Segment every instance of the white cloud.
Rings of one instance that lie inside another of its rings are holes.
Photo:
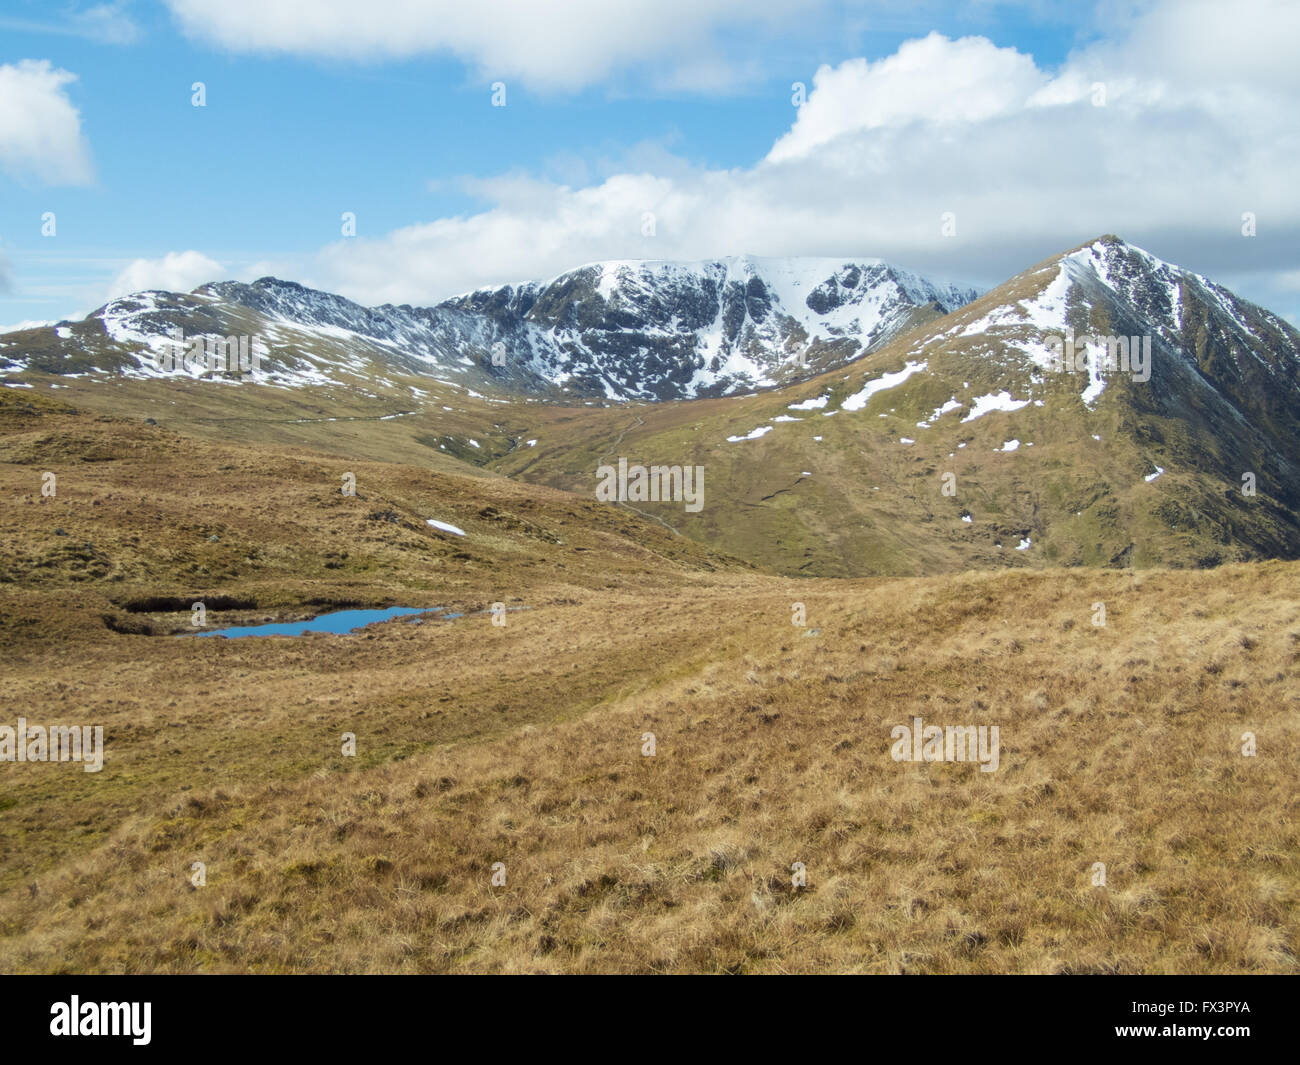
[[[65,87],[77,79],[75,74],[53,67],[48,60],[22,60],[15,64],[0,65],[0,169],[21,180],[36,179],[50,185],[73,185],[90,183],[92,176],[89,148],[81,129],[79,112],[66,95]]]
[[[874,63],[854,58],[837,67],[823,66],[814,74],[813,89],[790,131],[778,140],[767,158],[778,161],[804,156],[842,134],[913,123],[936,125],[979,122],[1023,107],[1027,99],[1046,84],[1048,76],[1037,68],[1032,57],[977,37],[952,41],[934,32],[925,38],[905,42],[895,54]]]
[[[1050,254],[1109,231],[1204,273],[1255,277],[1300,268],[1300,203],[1293,190],[1300,152],[1293,130],[1300,80],[1281,59],[1296,15],[1266,0],[1242,0],[1233,11],[1253,27],[1252,53],[1215,58],[1221,19],[1197,20],[1202,4],[1149,7],[1117,37],[1081,50],[1055,71],[981,38],[952,40],[936,35],[903,44],[895,55],[872,63],[857,59],[819,71],[807,102],[766,157],[747,167],[717,171],[661,157],[589,184],[571,185],[514,175],[471,183],[471,190],[491,205],[480,213],[409,226],[379,238],[337,241],[310,263],[305,280],[364,302],[428,302],[480,285],[551,276],[582,263],[607,258],[706,258],[743,252],[772,255],[876,255],[936,274],[991,284]],[[1256,212],[1261,236],[1252,242],[1239,233],[1242,211]],[[941,215],[956,215],[957,237],[941,236]],[[1092,86],[1106,84],[1106,106],[1093,106]],[[654,237],[641,235],[646,213],[654,214]],[[1254,281],[1242,293],[1277,291]],[[1177,22],[1176,46],[1161,43]]]
[[[596,187],[577,189],[518,179],[471,183],[479,195],[492,195],[498,206],[469,218],[455,218],[402,228],[376,240],[352,239],[338,241],[323,251],[316,266],[322,285],[339,284],[339,290],[369,302],[427,303],[483,284],[553,275],[582,262],[609,257],[612,248],[626,249],[629,258],[653,256],[659,250],[654,241],[639,236],[644,211],[654,208],[667,217],[686,219],[693,214],[695,193],[677,189],[672,180],[645,175],[615,175]]]
[[[665,87],[706,91],[725,86],[747,73],[719,54],[719,37],[752,32],[769,24],[793,25],[802,9],[818,5],[817,0],[790,0],[767,9],[751,0],[507,0],[471,4],[460,0],[311,0],[165,0],[185,32],[233,51],[298,54],[357,60],[400,58],[444,52],[459,57],[487,79],[517,80],[544,90],[571,90],[598,83],[627,68],[647,67],[652,81]]]
[[[194,250],[171,252],[159,259],[137,259],[126,266],[112,281],[107,295],[109,299],[136,292],[153,289],[180,292],[187,292],[205,283],[222,279],[226,272],[221,264]]]
[[[1253,92],[1278,89],[1291,93],[1300,88],[1300,65],[1295,62],[1295,41],[1300,38],[1300,6],[1289,0],[1246,0],[1228,5],[1214,0],[1165,0],[1161,3],[1142,5],[1129,14],[1117,34],[1086,51],[1081,58],[1109,61],[1112,74],[1120,66],[1149,79],[1166,79],[1181,94],[1198,96],[1207,106],[1231,87],[1247,87]]]

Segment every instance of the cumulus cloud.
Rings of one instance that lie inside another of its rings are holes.
[[[66,94],[66,86],[77,79],[75,74],[53,67],[48,60],[23,60],[15,64],[0,65],[0,169],[21,180],[35,179],[50,185],[74,185],[90,183],[92,176],[89,146],[82,132],[79,113]]]
[[[989,284],[1102,232],[1113,232],[1204,273],[1247,279],[1245,293],[1283,290],[1263,283],[1265,275],[1300,268],[1300,204],[1292,191],[1300,150],[1293,128],[1300,78],[1284,59],[1299,11],[1263,0],[1242,0],[1233,16],[1252,27],[1249,47],[1206,0],[1148,7],[1114,37],[1072,54],[1058,70],[1043,68],[1032,57],[977,37],[952,40],[936,34],[904,43],[894,55],[872,62],[858,58],[818,71],[806,102],[765,156],[747,167],[722,170],[663,160],[580,186],[513,176],[473,183],[472,191],[490,204],[483,212],[405,227],[377,240],[342,240],[321,251],[306,280],[365,302],[428,302],[474,286],[555,275],[580,263],[608,258],[708,258],[728,254],[880,256],[938,274]],[[1258,238],[1241,236],[1244,212],[1257,217]],[[943,218],[955,218],[956,236],[943,236]],[[1245,55],[1222,56],[1220,39]]]
[[[934,32],[925,38],[905,42],[894,55],[873,63],[859,57],[835,67],[823,66],[814,74],[813,89],[790,131],[778,140],[767,157],[775,162],[806,155],[842,134],[916,123],[940,126],[985,121],[1024,106],[1027,100],[1046,85],[1049,77],[1037,68],[1032,57],[1010,48],[999,48],[981,36],[952,41]]]
[[[107,295],[110,299],[132,293],[151,289],[181,292],[187,292],[205,283],[224,278],[225,267],[194,249],[181,252],[170,252],[158,259],[137,259],[126,266],[112,281]]]
[[[363,4],[350,0],[220,0],[165,0],[185,33],[237,52],[283,53],[360,60],[403,58],[432,53],[454,54],[487,78],[519,81],[543,90],[571,90],[598,83],[627,68],[645,68],[652,82],[668,88],[711,91],[752,73],[719,55],[719,37],[749,33],[769,23],[791,25],[802,10],[817,5],[817,0],[788,0],[767,10],[749,0],[499,0],[477,4],[454,0],[370,0]]]

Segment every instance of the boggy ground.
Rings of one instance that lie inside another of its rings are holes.
[[[103,724],[105,766],[0,763],[0,971],[635,972],[1295,972],[1300,945],[1296,767],[1300,722],[1300,564],[1271,562],[1200,571],[1063,570],[849,581],[772,578],[625,512],[547,489],[376,463],[355,463],[358,497],[343,497],[336,460],[292,450],[230,449],[25,398],[0,408],[2,723]],[[243,640],[185,639],[191,598],[215,602],[208,624],[301,616],[344,605],[528,606],[495,627],[488,616],[383,624],[353,635]],[[916,716],[938,725],[998,724],[1001,765],[894,762],[889,732]],[[464,540],[429,530],[427,516],[465,528]],[[58,473],[57,496],[41,501],[41,473]],[[806,605],[807,626],[792,625],[793,603]],[[343,733],[356,735],[356,756],[342,755]],[[206,864],[206,886],[192,884],[194,862]],[[1244,732],[1256,736],[1257,755],[1242,755]]]

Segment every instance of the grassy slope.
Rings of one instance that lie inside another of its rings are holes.
[[[600,457],[626,456],[630,462],[703,465],[706,507],[692,516],[679,505],[640,505],[689,536],[788,574],[843,576],[957,572],[972,568],[1076,566],[1193,567],[1300,554],[1300,526],[1279,499],[1289,488],[1273,479],[1270,457],[1198,423],[1197,411],[1173,418],[1155,411],[1141,386],[1111,378],[1095,411],[1083,408],[1078,377],[1050,377],[1032,390],[1044,403],[963,421],[973,397],[1009,390],[1017,398],[1029,392],[1029,373],[1011,373],[986,355],[981,337],[946,339],[935,348],[922,348],[940,327],[904,337],[851,366],[788,389],[733,399],[574,412],[568,424],[540,437],[536,452],[511,452],[491,464],[512,477],[589,492]],[[790,411],[789,404],[829,394],[831,411],[866,383],[924,358],[931,370],[877,394],[858,412]],[[1258,496],[1246,497],[1240,492],[1242,470],[1260,471]],[[918,427],[953,397],[967,405]],[[756,440],[727,441],[763,425],[774,429]],[[942,494],[946,473],[955,475],[956,495]],[[989,308],[981,301],[962,313],[977,317]],[[995,302],[1017,298],[1013,288],[994,295]],[[1026,552],[1014,550],[1023,537],[1035,545]],[[1021,445],[1009,454],[1000,450],[1012,438]],[[1144,480],[1158,465],[1166,471],[1153,481]]]
[[[204,382],[60,378],[26,374],[35,394],[56,394],[77,404],[223,442],[303,447],[353,460],[396,461],[454,473],[494,472],[592,497],[599,463],[623,456],[634,462],[705,467],[705,510],[688,515],[679,504],[641,504],[640,511],[702,543],[793,576],[915,575],[983,568],[1210,566],[1232,561],[1300,555],[1300,526],[1284,500],[1295,497],[1277,457],[1234,424],[1214,424],[1202,391],[1192,386],[1183,405],[1163,414],[1153,400],[1166,370],[1148,387],[1111,379],[1095,411],[1082,407],[1077,377],[1052,378],[1032,388],[1045,404],[962,422],[963,412],[945,414],[927,428],[917,427],[953,396],[964,402],[1005,388],[1022,397],[1031,387],[1028,372],[1008,369],[983,332],[965,337],[962,324],[1037,293],[1056,273],[1056,257],[1021,274],[960,311],[917,328],[864,359],[801,384],[748,397],[655,404],[561,406],[476,394],[386,365],[341,372],[352,384],[289,389]],[[930,370],[878,395],[860,412],[789,411],[789,403],[829,393],[831,411],[866,382],[922,358]],[[355,355],[333,339],[308,336],[304,341],[321,359],[343,361]],[[1240,476],[1247,469],[1259,474],[1259,495],[1242,496]],[[1113,329],[1099,303],[1090,312],[1089,327],[1103,333]],[[765,424],[775,428],[759,440],[727,442]],[[944,496],[942,475],[956,477],[956,494]],[[1012,438],[1022,441],[1012,454],[999,450]],[[1158,465],[1166,472],[1152,483],[1144,480]]]
[[[1300,939],[1294,773],[1300,655],[1300,564],[1268,563],[1199,572],[1045,571],[886,580],[799,580],[762,575],[616,508],[499,478],[357,461],[358,498],[338,494],[338,460],[296,448],[217,444],[106,417],[62,412],[44,398],[3,390],[0,408],[0,631],[7,668],[0,719],[104,724],[108,759],[101,775],[67,765],[0,765],[0,971],[1295,971]],[[485,618],[377,626],[355,636],[246,641],[169,639],[189,613],[161,608],[226,593],[257,605],[213,613],[212,621],[309,614],[325,604],[426,601],[477,609],[497,599],[528,607],[497,629]],[[888,730],[916,714],[938,724],[999,724],[1002,768],[894,763]],[[465,527],[465,541],[430,532],[424,516]],[[40,502],[40,472],[59,473],[57,499]],[[792,861],[806,862],[810,886],[795,892],[788,876]],[[806,602],[810,634],[789,624],[792,602]],[[1260,736],[1258,758],[1238,753],[1246,728]],[[207,887],[189,885],[194,860],[208,863]],[[358,735],[357,757],[340,756],[342,732]],[[1095,861],[1107,863],[1109,887],[1090,886]],[[640,756],[643,732],[656,733],[658,754]],[[1107,627],[1089,624],[1097,600],[1107,603]],[[495,861],[508,869],[504,888],[489,883]]]

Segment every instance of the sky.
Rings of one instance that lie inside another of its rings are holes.
[[[938,279],[991,286],[1047,257],[1109,232],[1207,276],[1300,324],[1300,63],[1300,4],[1286,0],[1154,0],[1138,3],[845,0],[499,0],[484,4],[431,0],[0,0],[0,327],[81,317],[114,297],[152,287],[187,291],[207,281],[279,276],[364,302],[425,305],[485,285],[546,278],[600,259],[707,259],[739,254],[879,257]]]

